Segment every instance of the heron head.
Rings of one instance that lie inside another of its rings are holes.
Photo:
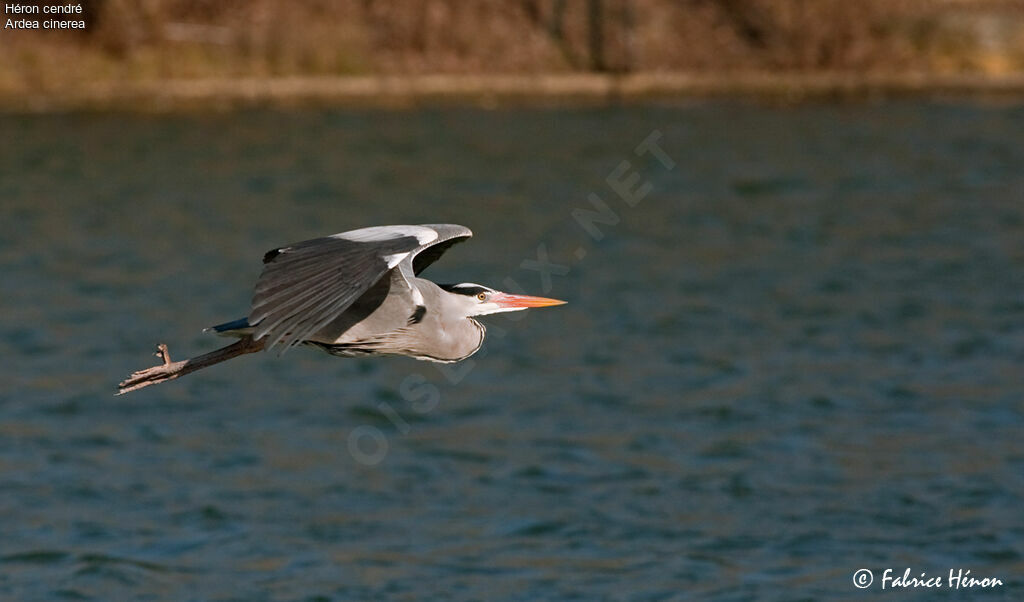
[[[457,305],[465,311],[466,317],[480,316],[484,315],[521,310],[530,308],[552,306],[567,303],[561,300],[539,297],[506,293],[473,283],[461,283],[452,285],[439,285],[442,289],[451,294]]]

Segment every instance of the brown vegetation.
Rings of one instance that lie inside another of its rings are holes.
[[[110,86],[175,79],[242,78],[368,74],[523,74],[580,72],[625,73],[676,72],[721,74],[731,72],[967,72],[989,69],[992,49],[977,40],[970,21],[956,17],[994,10],[1018,15],[1016,33],[1004,35],[1001,70],[1017,70],[1024,64],[1019,24],[1024,0],[669,0],[288,0],[83,0],[88,26],[84,33],[0,30],[0,94],[57,93],[99,83]]]

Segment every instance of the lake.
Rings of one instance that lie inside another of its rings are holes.
[[[1007,601],[1024,595],[1024,109],[1013,106],[909,102],[781,107],[715,103],[574,109],[241,112],[150,115],[107,113],[0,117],[0,270],[0,518],[0,598],[15,600],[505,600],[864,599],[854,572],[872,571],[871,592],[880,596],[885,570],[946,579],[952,568],[1003,583],[955,594]],[[345,360],[307,348],[248,356],[117,398],[115,385],[130,372],[154,364],[154,344],[166,342],[175,360],[223,345],[202,328],[245,315],[264,251],[284,244],[371,224],[463,223],[476,233],[423,274],[439,282],[469,282],[565,299],[568,305],[482,319],[490,333],[480,355],[448,367],[402,358]],[[901,600],[933,598],[938,591],[920,586],[891,593]]]

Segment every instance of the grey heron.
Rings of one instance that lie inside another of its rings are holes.
[[[205,329],[220,335],[239,339],[236,343],[190,360],[172,362],[165,344],[157,346],[163,364],[136,372],[119,384],[118,395],[171,379],[247,353],[273,349],[286,350],[301,344],[316,346],[332,354],[345,357],[399,355],[437,362],[457,362],[474,354],[481,346],[486,332],[475,316],[564,304],[560,300],[502,292],[483,285],[471,283],[440,285],[418,276],[452,246],[473,236],[467,227],[451,224],[369,226],[368,227],[275,248],[263,255],[263,270],[256,284],[248,316]]]

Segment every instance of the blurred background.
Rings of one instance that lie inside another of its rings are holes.
[[[56,19],[81,22],[82,29],[0,29],[0,105],[28,108],[136,103],[180,89],[177,100],[232,96],[238,86],[211,86],[213,81],[244,78],[319,78],[343,76],[477,75],[602,74],[619,76],[669,73],[712,76],[726,89],[753,73],[826,73],[849,76],[908,74],[948,82],[967,75],[1003,79],[1024,69],[1024,3],[1020,0],[618,0],[293,0],[82,0],[81,14],[61,15]],[[319,91],[310,81],[289,86],[291,99]],[[663,79],[645,88],[693,91],[693,82],[670,84]],[[442,96],[458,87],[451,84],[433,92]],[[1011,78],[1016,89],[1024,87],[1018,78]],[[26,15],[4,14],[5,19]]]
[[[0,30],[0,414],[0,598],[15,600],[596,600],[934,598],[931,590],[879,591],[884,569],[946,578],[952,568],[1003,581],[997,588],[942,593],[951,599],[1018,600],[1024,595],[1024,378],[1024,113],[1021,3],[977,0],[892,2],[649,0],[246,2],[110,0],[83,3],[84,32]],[[490,331],[481,354],[446,369],[404,358],[347,361],[309,349],[249,356],[119,398],[115,383],[153,362],[153,346],[166,341],[175,360],[222,345],[202,328],[245,315],[264,251],[282,244],[374,224],[464,223],[476,233],[424,274],[437,282],[476,282],[569,300],[561,307],[483,319]],[[632,177],[650,191],[635,205],[620,198],[614,183]],[[601,83],[655,81],[657,95]],[[858,568],[875,572],[867,595],[851,581]],[[520,77],[513,94],[494,88],[504,76]],[[390,87],[414,81],[396,106]],[[550,262],[548,280],[535,269],[538,257]],[[714,95],[693,81],[719,81]],[[652,139],[664,155],[641,150]]]

